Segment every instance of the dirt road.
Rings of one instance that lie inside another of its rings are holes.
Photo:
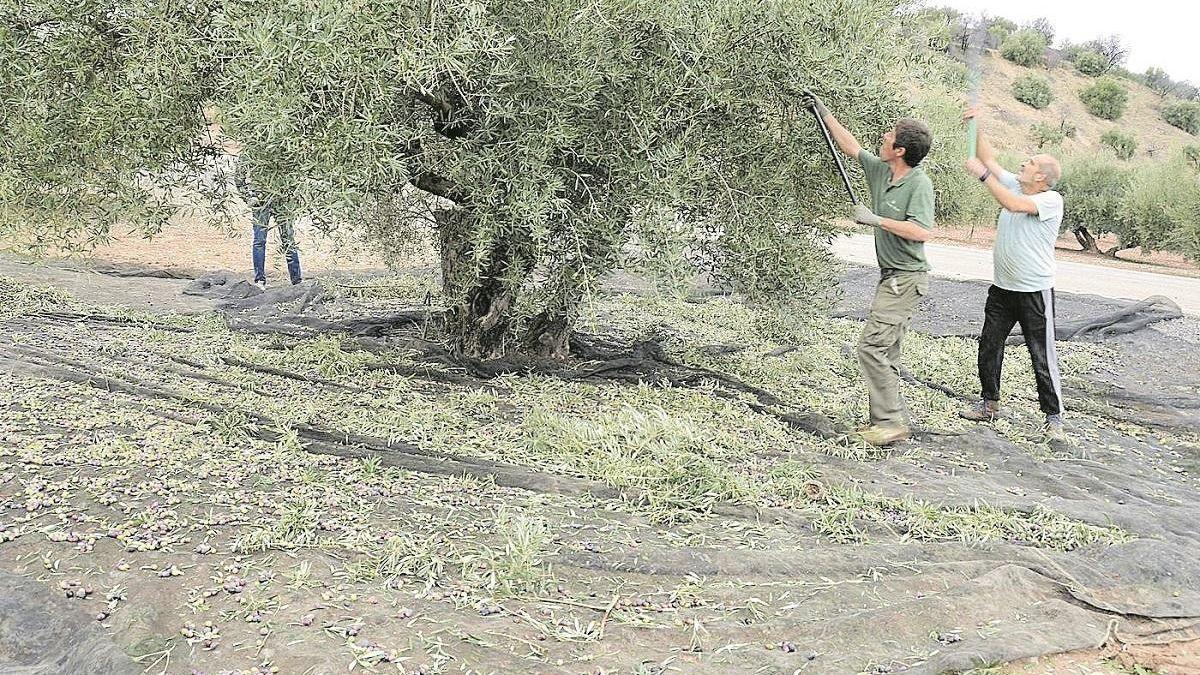
[[[1200,279],[1180,277],[1058,260],[1057,289],[1061,291],[1102,296],[1112,298],[1139,300],[1155,295],[1165,296],[1178,304],[1184,313],[1193,316],[1200,316]],[[926,248],[935,276],[954,279],[992,279],[992,251],[937,244],[927,244]],[[840,259],[861,264],[875,264],[874,242],[871,236],[862,233],[836,239],[833,248]]]

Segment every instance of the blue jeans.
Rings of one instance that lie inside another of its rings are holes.
[[[268,203],[253,210],[254,234],[252,249],[252,257],[254,269],[255,282],[266,281],[265,265],[267,236],[273,212],[272,204]],[[302,280],[300,262],[291,222],[280,222],[278,226],[281,242],[281,250],[285,253],[291,284],[299,284]]]

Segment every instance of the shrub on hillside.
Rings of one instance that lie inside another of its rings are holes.
[[[1019,101],[1037,109],[1042,109],[1049,105],[1054,98],[1050,83],[1046,78],[1031,74],[1017,79],[1013,85],[1013,96]]]
[[[1178,101],[1167,104],[1162,110],[1162,118],[1170,124],[1193,135],[1200,134],[1200,103],[1191,101]]]
[[[1080,99],[1091,114],[1103,119],[1112,120],[1119,119],[1124,113],[1128,103],[1128,90],[1111,77],[1106,77],[1099,80],[1093,85],[1083,90],[1080,94]]]
[[[1137,142],[1131,135],[1124,134],[1114,129],[1106,132],[1101,136],[1100,141],[1102,144],[1107,145],[1113,149],[1117,157],[1124,160],[1130,159],[1136,150],[1137,146]]]
[[[1042,122],[1032,125],[1030,132],[1031,137],[1038,149],[1042,149],[1048,146],[1056,146],[1062,143],[1066,137],[1066,133],[1062,125],[1056,125]]]
[[[1200,171],[1200,146],[1193,146],[1189,145],[1184,147],[1182,151],[1182,156],[1187,163],[1196,171]]]
[[[1085,250],[1098,251],[1095,238],[1103,233],[1113,233],[1123,240],[1129,237],[1125,229],[1126,221],[1122,220],[1122,206],[1128,192],[1133,173],[1131,168],[1110,158],[1099,155],[1086,155],[1065,159],[1063,170],[1063,176],[1056,189],[1064,196],[1064,206],[1063,229],[1070,229]]]
[[[1031,67],[1043,64],[1045,51],[1048,45],[1043,35],[1036,30],[1026,29],[1014,32],[1005,39],[1001,47],[1001,55],[1006,59],[1022,66]]]
[[[1079,53],[1074,60],[1075,66],[1082,74],[1094,77],[1098,77],[1105,74],[1109,69],[1110,65],[1107,59],[1097,52],[1086,50]]]

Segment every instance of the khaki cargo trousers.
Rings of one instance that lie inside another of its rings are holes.
[[[906,407],[900,392],[900,370],[901,344],[916,306],[923,296],[928,295],[929,283],[927,273],[886,269],[881,271],[881,276],[867,321],[864,326],[857,353],[860,370],[867,384],[870,404],[870,419],[872,424],[887,426],[908,426]]]

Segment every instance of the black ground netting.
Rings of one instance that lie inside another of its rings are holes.
[[[1129,643],[1200,638],[1200,489],[1192,476],[1200,473],[1200,457],[1168,450],[1143,437],[1102,428],[1084,457],[1039,456],[980,425],[962,434],[921,438],[919,460],[902,451],[875,461],[822,457],[822,480],[861,485],[886,498],[920,500],[945,507],[968,509],[981,505],[1035,514],[1041,508],[1092,525],[1115,525],[1131,535],[1133,540],[1063,551],[1016,543],[975,544],[952,539],[918,541],[897,531],[892,521],[864,523],[873,535],[868,543],[848,544],[813,536],[806,523],[791,522],[788,513],[729,509],[729,515],[793,528],[805,544],[799,549],[713,549],[700,545],[651,547],[611,542],[603,552],[562,552],[552,560],[557,568],[681,580],[697,576],[795,596],[789,612],[742,625],[710,625],[731,641],[777,641],[781,635],[819,654],[803,672],[842,673],[867,660],[880,665],[876,672],[939,673],[1120,641]],[[1096,374],[1096,394],[1135,422],[1195,433],[1200,387],[1195,344],[1153,328],[1180,316],[1177,306],[1156,297],[1139,304],[1059,293],[1060,339],[1099,340],[1112,347],[1115,357]],[[401,335],[432,319],[433,307],[373,316],[356,315],[315,282],[263,291],[227,272],[197,279],[186,292],[217,301],[233,328],[301,336],[332,332],[376,338]],[[8,591],[0,589],[0,667],[5,656],[29,673],[85,671],[37,670],[49,662],[71,664],[78,658],[91,658],[89,672],[125,672],[126,664],[108,643],[63,618],[47,621],[35,608],[59,612],[41,598]],[[316,451],[353,456],[381,455],[416,471],[464,472],[485,469],[514,487],[562,494],[590,490],[567,477],[540,474],[535,467],[486,465],[468,458],[430,457],[414,450],[305,430]],[[972,335],[981,323],[986,283],[935,280],[913,328],[937,335]],[[635,375],[687,375],[647,344],[618,355],[612,345],[593,347],[601,359],[640,369]],[[70,362],[38,363],[34,350],[15,343],[6,348],[2,368],[51,378],[75,367]],[[863,316],[876,280],[874,270],[860,269],[846,275],[841,314]],[[783,672],[771,651],[751,664],[765,672]],[[151,382],[109,390],[136,397],[150,394]],[[485,379],[488,372],[464,367],[463,379]],[[1071,423],[1091,428],[1093,420],[1075,413]],[[616,498],[615,492],[591,491],[597,499]],[[73,370],[73,382],[91,381]],[[115,386],[94,377],[96,386]]]

